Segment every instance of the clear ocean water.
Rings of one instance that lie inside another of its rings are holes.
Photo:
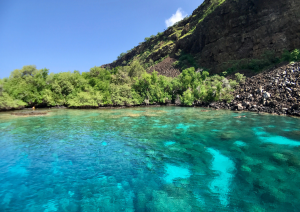
[[[47,116],[27,117],[18,117],[5,113],[0,113],[0,211],[15,212],[50,212],[54,211],[71,212],[117,212],[121,211],[132,212],[169,212],[212,211],[255,212],[272,211],[285,212],[300,211],[300,119],[244,112],[236,113],[229,111],[211,111],[201,108],[156,107],[146,108],[86,110],[51,110]]]

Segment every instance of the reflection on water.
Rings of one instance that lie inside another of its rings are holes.
[[[299,211],[300,205],[299,173],[300,169],[300,119],[250,113],[235,113],[228,111],[207,111],[197,108],[160,107],[155,108],[141,108],[110,110],[53,110],[48,116],[38,117],[16,117],[6,113],[0,113],[0,211],[42,211],[46,212],[57,211],[91,212],[98,211],[152,211],[156,212],[175,211],[254,211]],[[247,116],[236,120],[237,116]]]

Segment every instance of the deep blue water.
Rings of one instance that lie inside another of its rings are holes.
[[[151,107],[152,108],[85,110],[51,110],[47,116],[33,117],[16,117],[6,113],[0,113],[0,211],[19,212],[51,211],[90,212],[148,211],[152,212],[227,211],[241,212],[286,211],[300,211],[300,151],[300,119],[252,113],[236,113],[229,111],[207,111],[201,108]]]

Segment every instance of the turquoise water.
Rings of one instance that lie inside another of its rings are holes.
[[[300,205],[299,173],[300,169],[300,119],[251,113],[236,113],[229,111],[207,111],[200,108],[152,107],[148,108],[87,110],[52,110],[47,116],[33,117],[16,117],[6,113],[0,113],[0,211],[24,212],[39,211],[98,212],[141,211],[149,212],[230,211],[239,212],[248,211],[252,212],[275,211],[299,211]]]

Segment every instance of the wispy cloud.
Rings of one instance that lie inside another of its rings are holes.
[[[176,13],[171,16],[170,18],[165,21],[167,27],[174,25],[175,23],[181,20],[185,17],[186,17],[186,15],[184,11],[183,12],[181,8],[180,8],[178,9],[177,9]]]

